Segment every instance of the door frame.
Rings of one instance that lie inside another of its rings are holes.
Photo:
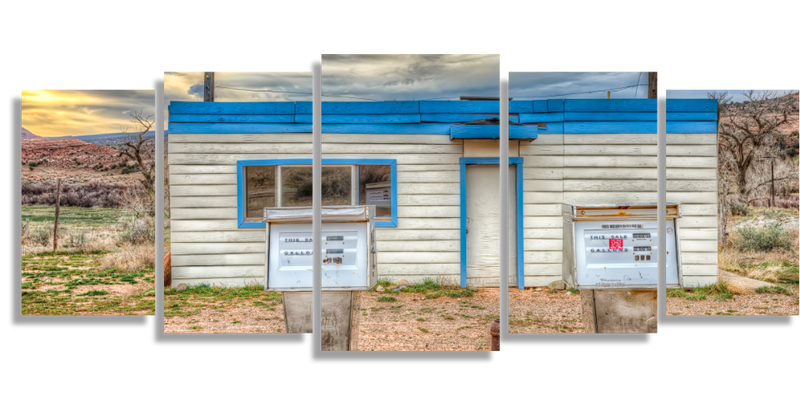
[[[467,258],[466,217],[466,167],[469,165],[500,165],[500,158],[484,157],[462,157],[459,159],[460,169],[460,221],[461,253],[461,269],[460,276],[461,288],[467,288]],[[517,239],[517,264],[516,268],[518,289],[524,289],[524,266],[523,249],[524,245],[523,224],[523,169],[524,157],[509,157],[509,166],[516,165],[516,199],[517,213],[516,217]]]

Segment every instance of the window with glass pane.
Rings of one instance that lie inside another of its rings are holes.
[[[281,207],[308,206],[312,206],[312,196],[313,180],[312,167],[308,166],[298,167],[287,167],[281,167]]]
[[[263,217],[263,209],[266,207],[276,207],[276,173],[276,166],[249,166],[245,168],[246,186],[246,220],[251,221],[260,221]]]
[[[353,170],[353,166],[336,166],[328,167],[322,166],[322,206],[347,205],[353,204],[352,188]]]
[[[391,165],[359,165],[359,200],[361,205],[376,205],[376,220],[391,220],[392,214]]]

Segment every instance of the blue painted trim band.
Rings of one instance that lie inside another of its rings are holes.
[[[547,100],[547,105],[549,113],[550,112],[564,111],[565,109],[564,100],[562,99],[556,99],[554,100]]]
[[[311,124],[301,124],[291,123],[287,124],[271,123],[169,123],[169,132],[172,134],[208,134],[219,133],[223,134],[228,133],[232,134],[255,133],[308,133],[312,132]]]
[[[169,107],[170,114],[251,114],[260,115],[283,114],[295,114],[295,102],[199,102],[171,101]]]
[[[244,168],[248,166],[268,166],[291,165],[312,165],[312,159],[263,159],[259,160],[243,160],[237,161],[237,215],[239,228],[266,228],[265,223],[261,222],[245,222],[245,217]],[[376,227],[397,227],[397,168],[396,159],[322,159],[322,165],[391,165],[392,199],[392,217],[390,221],[376,221]],[[360,194],[355,197],[360,199]]]
[[[421,123],[420,114],[382,114],[360,115],[326,115],[322,114],[322,123],[339,124],[339,123],[348,124],[390,124],[413,123]],[[298,114],[294,116],[295,122],[302,123],[312,123],[312,114]]]
[[[170,114],[169,119],[170,123],[295,123],[295,114],[280,114],[270,115],[240,114],[236,115],[232,114]]]
[[[564,134],[564,122],[551,122],[546,124],[546,128],[538,127],[538,134]]]
[[[717,101],[712,99],[667,99],[666,104],[666,108],[667,112],[710,112],[717,113]]]
[[[269,165],[281,165],[304,164],[305,161],[311,161],[311,159],[270,159],[268,160],[249,160],[237,161],[237,208],[238,228],[266,228],[265,223],[261,222],[245,222],[246,215],[245,214],[245,168],[246,166]]]
[[[710,122],[706,121],[671,121],[673,122],[667,121],[666,126],[666,133],[717,133],[717,122],[715,121]]]
[[[657,122],[610,122],[565,122],[563,133],[568,134],[593,133],[657,133]]]
[[[581,112],[657,112],[657,99],[564,99],[564,111]]]
[[[453,123],[461,123],[470,121],[495,118],[499,118],[499,114],[479,114],[437,113],[429,114],[424,112],[421,116],[421,121],[426,122]],[[519,116],[509,116],[509,122],[519,122]]]
[[[534,113],[534,105],[532,100],[519,100],[517,101],[513,100],[509,100],[509,113]]]
[[[428,123],[422,123],[418,124],[322,124],[322,133],[342,133],[365,134],[442,134],[446,135],[450,134],[450,124]]]
[[[453,125],[450,134],[452,139],[499,139],[499,125]],[[533,125],[511,125],[509,128],[509,139],[537,139],[538,127]]]
[[[516,235],[517,243],[517,282],[519,290],[524,290],[525,281],[524,278],[524,215],[523,192],[523,178],[524,158],[520,157],[518,162],[516,162],[516,193],[517,199],[516,203],[517,207],[517,218],[516,225],[517,231]],[[509,163],[515,162],[510,158],[509,159]]]
[[[499,113],[500,106],[499,101],[477,101],[465,100],[451,101],[433,100],[431,101],[420,101],[420,113]]]
[[[530,123],[553,122],[564,122],[564,112],[549,112],[547,113],[538,113],[520,114],[520,123]]]
[[[466,222],[467,218],[466,213],[466,162],[461,157],[460,162],[460,282],[461,288],[466,288],[467,284],[467,251],[466,228]]]
[[[404,114],[416,114],[420,113],[420,108],[419,101],[383,101],[379,102],[322,102],[322,114],[341,114]],[[312,102],[297,102],[295,114],[312,114]]]
[[[534,100],[533,103],[533,112],[538,113],[544,113],[549,112],[548,100]]]
[[[564,115],[564,121],[650,121],[657,122],[657,113],[653,112],[566,112]],[[680,121],[716,121],[717,118],[716,113],[696,112],[667,112],[667,120]]]

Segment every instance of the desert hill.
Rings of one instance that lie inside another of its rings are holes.
[[[36,139],[41,138],[23,127],[22,129],[21,127],[21,139],[25,140],[28,139]]]
[[[61,169],[68,169],[89,168],[97,170],[114,166],[127,165],[127,159],[119,156],[119,152],[112,148],[105,146],[88,143],[77,139],[57,139],[37,138],[22,140],[22,152],[21,156],[23,165],[44,166]]]

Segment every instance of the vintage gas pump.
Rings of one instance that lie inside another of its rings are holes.
[[[323,343],[328,342],[333,350],[351,350],[353,312],[354,291],[371,289],[377,281],[375,238],[375,206],[328,206],[322,208],[322,253],[322,307]],[[310,333],[312,329],[313,255],[312,222],[312,207],[264,208],[264,220],[266,224],[267,250],[265,290],[282,292],[284,304],[286,327],[287,333]]]
[[[588,205],[562,204],[564,254],[562,269],[565,282],[573,288],[581,290],[584,324],[588,333],[653,333],[657,331],[658,246],[657,239],[657,204],[634,204]],[[680,218],[680,206],[676,204],[667,204],[667,286],[677,284],[680,278],[679,270],[678,233],[676,218]]]

